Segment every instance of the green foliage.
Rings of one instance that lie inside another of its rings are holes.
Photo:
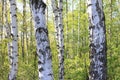
[[[74,3],[71,3],[71,0],[70,1],[68,0],[68,13],[66,10],[66,2],[64,2],[63,18],[64,26],[64,33],[65,53],[65,80],[85,80],[88,78],[89,72],[89,40],[88,21],[88,16],[86,12],[86,7],[85,0],[79,0],[82,2],[77,2],[78,0],[73,1]],[[17,15],[18,19],[19,37],[18,42],[19,48],[18,53],[19,51],[18,73],[17,80],[38,80],[37,64],[36,49],[36,45],[34,33],[34,28],[32,23],[31,25],[31,15],[29,11],[30,10],[27,10],[26,17],[26,23],[24,27],[23,26],[23,16],[22,12],[18,12]],[[119,33],[120,27],[119,28],[120,23],[120,14],[119,5],[117,1],[118,0],[114,0],[112,3],[112,9],[110,6],[111,3],[107,0],[103,0],[104,4],[104,8],[106,20],[107,49],[107,54],[108,76],[108,80],[120,80],[120,73],[119,75],[120,69],[120,37],[120,31]],[[52,5],[49,5],[48,8],[49,12],[48,17],[47,25],[49,32],[50,45],[52,54],[52,59],[54,76],[55,80],[58,80],[58,56],[56,44],[54,27],[54,23],[52,15],[51,8],[49,8]],[[9,64],[7,48],[7,43],[12,40],[10,40],[3,38],[1,39],[1,35],[0,37],[0,80],[7,80],[9,71]],[[1,18],[0,20],[0,34],[4,36],[4,34],[1,34],[2,33],[1,28],[3,28]],[[22,32],[24,32],[24,44],[22,47],[22,39],[23,35]],[[71,5],[73,4],[75,3],[75,6],[73,11],[71,11]],[[0,11],[2,11],[1,7],[2,7],[0,2]],[[23,52],[22,48],[24,45],[24,52]],[[22,3],[22,0],[18,1]],[[7,17],[10,17],[9,13]],[[2,15],[3,14],[0,14],[0,18]],[[24,53],[24,57],[23,58],[23,53]],[[27,37],[25,36],[27,33]]]
[[[65,80],[86,80],[88,77],[88,67],[89,63],[88,60],[85,59],[88,58],[88,55],[84,54],[83,55],[82,57],[76,56],[74,57],[76,58],[66,59],[65,60]]]

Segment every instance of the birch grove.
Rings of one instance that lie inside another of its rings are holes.
[[[106,52],[107,48],[106,50],[106,37],[105,18],[102,5],[102,0],[87,0],[88,13],[89,17],[89,24],[90,40],[90,65],[89,80],[107,80],[107,64],[106,60],[107,62]]]
[[[0,0],[0,80],[120,80],[120,45],[119,47],[120,41],[120,26],[119,28],[120,22],[120,10],[119,8],[120,4],[120,0],[62,0]]]
[[[37,46],[37,49],[38,63],[39,79],[40,80],[53,80],[53,76],[52,65],[52,60],[51,62],[52,57],[50,47],[48,36],[48,31],[46,26],[45,15],[46,4],[42,1],[44,0],[40,0],[34,1],[35,0],[30,0],[30,5],[32,12],[33,17],[35,26],[35,34]]]

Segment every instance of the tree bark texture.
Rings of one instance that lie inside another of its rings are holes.
[[[56,35],[56,39],[58,51],[59,55],[58,53],[59,63],[59,80],[64,80],[64,40],[63,35],[64,37],[63,32],[63,14],[62,16],[63,8],[63,1],[62,0],[58,0],[58,7],[55,0],[51,0],[53,10],[55,23],[55,27],[56,33],[55,31]]]
[[[17,10],[16,4],[16,0],[9,0],[10,2],[10,7],[11,21],[11,38],[12,40],[10,48],[11,48],[11,54],[9,56],[11,62],[10,63],[10,67],[9,80],[16,80],[17,73],[18,67],[18,34],[17,21],[16,9]]]
[[[58,32],[59,38],[58,36],[59,42],[59,56],[58,54],[59,60],[59,80],[64,80],[64,40],[63,27],[63,14],[62,16],[63,8],[63,0],[58,0],[59,13],[58,22],[59,27],[58,28]]]
[[[89,76],[89,80],[107,80],[107,55],[106,50],[107,52],[106,43],[106,33],[105,22],[105,18],[102,6],[102,0],[87,0],[88,13],[89,17],[89,21],[90,25],[89,23],[90,40],[90,67]]]
[[[57,5],[56,6],[56,1],[55,0],[51,0],[53,12],[54,14],[55,27],[55,34],[57,46],[57,50],[59,48],[59,44],[58,37],[59,36],[58,31],[59,31],[58,28],[59,24],[58,26],[58,17],[59,17],[58,13],[59,9]]]
[[[42,1],[44,0],[30,0],[30,4],[31,8],[34,21],[35,25],[35,35],[37,44],[37,48],[38,62],[39,78],[39,80],[53,80],[53,74],[52,67],[52,63],[51,59],[52,59],[50,47],[48,36],[48,31],[46,26],[45,15],[46,4]]]

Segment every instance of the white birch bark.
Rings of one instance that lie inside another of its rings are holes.
[[[50,47],[48,36],[48,31],[46,26],[45,15],[46,4],[42,1],[44,0],[30,0],[30,4],[31,8],[34,21],[35,25],[35,35],[37,44],[37,48],[38,62],[39,78],[39,80],[53,80],[52,64],[51,58],[52,59]]]
[[[59,9],[57,5],[56,6],[56,1],[55,0],[51,0],[53,12],[54,14],[55,27],[55,34],[57,46],[58,49],[59,47],[59,40],[58,42],[59,37],[58,30],[59,32],[58,28],[59,24],[58,26],[58,17],[59,17],[58,13]]]
[[[107,58],[106,54],[107,56],[106,52],[107,48],[106,50],[106,37],[105,33],[106,35],[105,24],[105,18],[102,6],[102,0],[87,0],[87,4],[88,10],[89,19],[90,25],[89,23],[90,39],[90,65],[89,80],[107,80],[107,62],[106,58],[107,60],[106,56]]]
[[[17,10],[16,4],[16,0],[9,0],[10,2],[10,7],[11,21],[11,39],[12,37],[11,48],[10,46],[11,50],[11,54],[9,56],[11,62],[10,63],[10,69],[9,78],[7,79],[12,80],[16,80],[17,73],[18,67],[18,34],[17,21],[16,8]]]
[[[59,27],[58,28],[58,32],[59,38],[58,36],[59,42],[59,56],[58,54],[59,60],[59,80],[64,80],[64,40],[63,36],[64,38],[63,29],[63,14],[62,16],[63,8],[63,0],[58,0],[59,13],[58,22]]]
[[[58,0],[58,6],[56,5],[56,1],[55,0],[51,0],[53,11],[55,19],[54,17],[55,21],[56,37],[57,45],[57,46],[59,54],[58,53],[59,63],[59,80],[64,80],[64,44],[63,31],[63,17],[62,13],[63,9],[63,1],[62,0]]]

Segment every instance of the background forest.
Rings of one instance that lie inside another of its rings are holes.
[[[65,65],[64,63],[65,69],[65,80],[84,80],[88,79],[90,62],[89,61],[89,40],[88,21],[88,17],[87,13],[86,0],[63,0],[63,14],[64,34],[65,54]],[[34,30],[32,18],[28,0],[24,3],[23,4],[23,0],[17,0],[17,5],[18,31],[18,52],[19,56],[18,57],[18,71],[17,80],[38,80],[38,71],[36,50],[36,46]],[[107,66],[108,80],[120,80],[120,29],[120,8],[119,10],[120,5],[120,1],[118,0],[103,0],[103,5],[105,14],[106,24],[107,45]],[[9,71],[9,64],[8,53],[7,44],[10,39],[6,37],[6,27],[7,23],[5,21],[6,14],[8,17],[8,23],[10,26],[10,9],[9,0],[4,6],[1,0],[0,3],[0,80],[7,80]],[[58,78],[58,56],[55,37],[55,31],[53,13],[51,4],[51,0],[46,0],[47,5],[46,12],[46,17],[47,25],[49,33],[50,45],[52,53],[52,61],[54,76],[55,80],[59,79]],[[6,9],[3,7],[6,6]]]

